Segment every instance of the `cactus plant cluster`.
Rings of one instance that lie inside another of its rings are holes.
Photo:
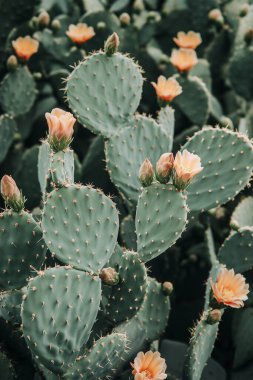
[[[11,0],[3,2],[0,29],[0,164],[1,186],[0,245],[0,379],[56,380],[95,379],[136,380],[209,380],[212,370],[216,380],[249,379],[252,372],[253,348],[251,336],[253,321],[252,275],[253,261],[253,193],[251,183],[253,160],[252,104],[253,80],[252,72],[253,6],[252,1],[150,0],[61,0]],[[165,351],[166,344],[174,345],[177,340],[188,344],[185,352]]]

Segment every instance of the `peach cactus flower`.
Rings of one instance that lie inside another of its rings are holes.
[[[164,359],[160,357],[160,353],[156,351],[156,352],[149,351],[144,354],[143,352],[139,352],[131,365],[133,369],[132,373],[135,380],[162,380],[168,378],[165,372],[167,367]]]
[[[19,200],[21,196],[20,190],[18,188],[15,181],[11,176],[5,175],[2,177],[1,184],[1,193],[4,199],[6,199]]]
[[[174,98],[182,93],[182,88],[179,84],[176,79],[172,77],[168,79],[167,79],[162,75],[158,77],[158,79],[157,83],[153,82],[151,83],[155,89],[158,97],[159,98],[165,101],[170,101],[174,99]]]
[[[32,55],[36,53],[37,53],[39,46],[39,42],[29,36],[24,36],[26,37],[19,37],[14,41],[12,41],[12,45],[18,57],[25,60],[29,60]]]
[[[177,37],[173,38],[173,39],[177,46],[181,47],[179,48],[196,49],[202,42],[201,35],[192,31],[190,31],[187,33],[180,31],[179,33],[178,31]]]
[[[146,187],[151,185],[153,181],[154,173],[153,167],[150,161],[146,158],[142,164],[139,170],[139,179],[142,185],[142,186]]]
[[[74,42],[78,44],[81,44],[87,41],[95,36],[95,33],[93,27],[89,27],[87,24],[83,23],[79,23],[76,25],[72,24],[70,25],[68,30],[66,33],[69,38]]]
[[[198,61],[197,56],[195,50],[191,49],[179,48],[181,49],[174,49],[172,50],[172,54],[170,59],[173,66],[177,68],[177,70],[181,72],[186,72],[193,68],[192,67],[196,65]]]
[[[244,302],[248,299],[247,295],[249,292],[249,286],[246,282],[244,277],[240,274],[235,274],[233,269],[228,270],[226,267],[222,267],[218,274],[217,278],[215,283],[211,282],[212,289],[214,297],[218,303],[235,308],[239,308],[244,306]]]
[[[63,138],[67,139],[71,139],[73,134],[73,127],[76,121],[76,120],[71,113],[58,108],[54,108],[51,112],[52,113],[46,113],[45,116],[48,124],[49,132],[49,136],[52,137],[59,139],[59,140]]]
[[[159,182],[163,183],[167,183],[169,180],[172,172],[174,159],[173,153],[163,153],[159,159],[156,164],[156,177]]]
[[[174,162],[174,184],[178,189],[182,190],[186,188],[189,184],[193,177],[195,176],[203,170],[203,168],[201,165],[201,161],[199,156],[191,153],[185,149],[182,153],[180,151],[176,154]]]

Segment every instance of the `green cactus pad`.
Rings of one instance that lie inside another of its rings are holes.
[[[128,359],[130,360],[136,353],[142,349],[145,342],[151,342],[156,339],[158,339],[165,329],[167,325],[170,309],[170,301],[168,296],[163,293],[161,284],[151,278],[148,278],[146,293],[141,307],[134,317],[127,321],[117,326],[114,330],[115,332],[124,333],[126,334],[129,342],[129,346]]]
[[[36,86],[33,77],[26,66],[22,66],[13,72],[7,74],[0,85],[0,104],[3,110],[10,115],[14,116],[18,116],[27,113],[31,108],[35,100],[36,94]]]
[[[2,162],[5,158],[11,145],[13,142],[14,136],[17,129],[16,123],[14,119],[8,115],[6,114],[5,114],[0,116],[0,162]]]
[[[106,144],[106,157],[108,170],[113,182],[126,197],[130,201],[136,203],[138,199],[139,191],[141,187],[138,176],[140,167],[144,160],[148,158],[154,166],[162,153],[168,152],[170,144],[170,138],[153,119],[141,116],[137,116],[134,127],[126,129],[117,135],[113,136]]]
[[[103,53],[99,52],[88,57],[76,67],[70,75],[67,82],[67,96],[70,107],[80,123],[88,128],[95,133],[108,137],[116,133],[121,129],[132,123],[133,115],[137,108],[140,100],[142,89],[143,79],[139,67],[128,57],[118,53],[109,57]]]
[[[227,268],[232,268],[237,272],[241,273],[252,269],[253,265],[253,257],[252,253],[253,243],[253,228],[245,227],[240,229],[240,231],[234,232],[225,240],[219,251],[218,257],[220,262],[226,265]]]
[[[45,259],[46,250],[41,231],[34,219],[26,212],[22,211],[20,214],[9,211],[5,211],[0,216],[0,250],[2,253],[0,263],[0,286],[5,290],[17,288],[24,286],[28,278],[34,274],[34,268],[39,270]]]
[[[101,286],[100,279],[83,272],[67,267],[57,267],[46,270],[36,277],[29,283],[26,295],[23,301],[21,315],[22,319],[23,333],[28,346],[34,355],[38,356],[39,361],[49,369],[56,373],[62,373],[76,358],[82,346],[87,342],[98,311],[101,295]]]
[[[105,309],[105,313],[108,319],[115,323],[118,323],[131,318],[134,316],[140,307],[143,301],[146,289],[147,279],[147,275],[145,265],[140,260],[138,256],[135,252],[126,251],[121,255],[120,255],[116,252],[111,258],[109,262],[109,266],[114,267],[118,274],[120,279],[118,284],[109,288],[110,292],[107,293],[108,302]]]
[[[250,179],[253,165],[253,152],[251,143],[247,137],[236,132],[225,129],[207,127],[198,132],[186,143],[182,149],[186,149],[190,152],[199,155],[204,170],[196,177],[188,189],[188,205],[192,211],[203,210],[207,210],[229,201],[245,187]]]
[[[158,123],[168,136],[170,140],[168,143],[168,147],[167,150],[169,153],[172,149],[174,134],[174,129],[175,119],[174,112],[175,112],[173,108],[169,106],[167,106],[163,108],[162,107],[158,114],[157,121]]]
[[[40,147],[38,159],[38,166],[39,180],[41,188],[42,193],[52,189],[52,187],[60,187],[74,182],[74,155],[72,150],[68,148],[63,151],[61,151],[54,153],[49,146],[48,142],[44,142]]]
[[[107,378],[115,373],[123,361],[123,359],[128,348],[127,345],[127,338],[125,334],[113,333],[101,338],[94,343],[93,347],[87,352],[85,356],[78,358],[78,359],[70,370],[64,375],[63,379],[74,380],[78,380],[82,379],[87,380],[101,380]]]
[[[97,273],[109,259],[115,247],[118,233],[118,214],[115,206],[113,202],[101,192],[90,187],[75,185],[52,191],[48,196],[44,208],[42,222],[43,233],[46,243],[52,254],[64,263],[72,265],[76,268]]]
[[[137,249],[137,239],[135,229],[135,222],[132,216],[130,215],[129,215],[123,219],[121,223],[120,229],[120,233],[123,245],[125,247],[128,249],[136,251]]]
[[[173,185],[169,185],[154,184],[144,189],[139,198],[136,214],[137,251],[141,259],[146,262],[156,257],[168,249],[180,236],[186,227],[187,219],[187,214],[186,197],[180,192],[175,189]]]
[[[6,356],[4,352],[1,351],[0,354],[0,367],[1,379],[4,380],[15,380],[17,379],[17,375],[14,368],[12,363],[10,359]]]
[[[248,227],[253,227],[253,213],[248,211],[253,209],[253,197],[248,197],[246,198],[245,198],[239,203],[235,209],[232,214],[230,223],[233,224],[238,225],[239,228]]]
[[[10,291],[1,292],[0,295],[0,317],[13,324],[20,324],[21,322],[21,316],[20,318],[21,309],[22,297],[24,292],[21,290],[8,290]]]
[[[253,47],[252,46],[248,47],[243,47],[239,49],[236,49],[234,54],[231,59],[229,63],[229,78],[232,85],[236,93],[244,98],[249,101],[252,99],[253,94],[253,90],[252,86],[253,78],[252,66],[253,56]]]
[[[177,76],[177,79],[182,88],[182,93],[174,99],[173,103],[177,106],[184,115],[189,119],[192,124],[195,124],[200,126],[204,125],[207,120],[208,115],[209,111],[209,100],[208,91],[203,81],[197,77],[189,77],[185,78],[183,77]]]
[[[208,324],[206,321],[206,316],[203,316],[199,322],[194,330],[187,352],[186,359],[184,365],[183,380],[200,380],[201,378],[202,372],[212,352],[217,335],[218,331],[219,324]]]

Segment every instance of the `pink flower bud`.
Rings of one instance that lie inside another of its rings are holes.
[[[2,177],[1,184],[1,193],[4,199],[7,200],[9,199],[18,201],[20,199],[21,195],[21,194],[16,184],[16,183],[12,177],[7,175],[5,175]]]
[[[151,163],[148,159],[145,159],[145,160],[141,166],[139,172],[139,179],[142,185],[142,186],[146,187],[151,185],[153,181],[154,176],[154,172],[153,167]]]
[[[181,152],[177,152],[174,162],[174,176],[173,180],[175,187],[176,187],[180,190],[182,190],[186,188],[194,177],[204,169],[201,165],[201,161],[199,156],[195,154],[193,154],[189,152],[185,149],[181,154]]]
[[[165,184],[166,183],[169,181],[172,171],[173,167],[174,159],[173,153],[163,153],[157,162],[156,165],[156,177],[158,181]]]
[[[47,122],[49,130],[49,142],[55,151],[62,150],[70,144],[74,130],[73,128],[76,120],[72,114],[63,110],[58,108],[54,108],[50,113],[46,113],[45,115]]]

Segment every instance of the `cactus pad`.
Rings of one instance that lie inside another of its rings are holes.
[[[187,217],[186,197],[182,193],[178,191],[171,185],[162,185],[154,184],[149,187],[145,188],[139,198],[136,214],[137,250],[141,259],[146,262],[166,251],[180,236],[186,227]]]
[[[99,308],[99,304],[101,296],[101,285],[99,277],[93,277],[86,273],[69,268],[63,267],[56,267],[47,270],[41,273],[30,282],[23,302],[21,315],[23,328],[23,333],[28,346],[31,350],[48,369],[52,370],[56,373],[61,373],[74,361],[83,345],[87,342]]]
[[[231,131],[227,129],[223,129],[207,127],[197,133],[186,143],[182,149],[186,149],[190,152],[200,156],[202,165],[204,169],[195,179],[188,189],[188,204],[191,211],[206,210],[224,203],[230,200],[246,186],[251,176],[253,164],[253,151],[251,143],[246,136]]]
[[[253,197],[247,197],[240,202],[235,209],[231,217],[231,224],[235,224],[239,226],[239,228],[248,227],[253,227],[253,213],[248,211],[253,209]]]
[[[117,135],[113,136],[106,144],[106,153],[107,165],[109,173],[113,182],[126,197],[131,201],[137,203],[139,191],[141,187],[138,176],[139,174],[139,169],[144,160],[148,158],[154,166],[161,154],[168,151],[170,144],[170,139],[166,133],[163,130],[153,119],[141,116],[137,116],[134,127],[126,129]]]
[[[0,162],[2,162],[6,156],[11,145],[13,141],[15,133],[17,128],[15,120],[11,117],[6,114],[0,116]]]
[[[0,216],[0,249],[1,253],[0,270],[0,286],[5,289],[12,289],[24,286],[28,278],[34,274],[34,269],[35,267],[38,271],[45,259],[46,250],[44,242],[42,239],[42,233],[36,222],[34,220],[31,215],[23,211],[19,214],[9,211],[5,211]]]
[[[72,185],[54,191],[48,195],[44,208],[42,223],[43,232],[46,243],[52,254],[64,263],[69,264],[77,268],[97,273],[109,259],[115,247],[118,233],[118,214],[115,206],[113,202],[101,192],[90,187],[76,185]]]
[[[79,122],[95,133],[103,135],[107,137],[114,134],[124,127],[129,125],[133,119],[133,115],[137,108],[140,100],[143,81],[139,67],[129,58],[121,54],[115,54],[109,57],[103,53],[99,52],[88,57],[76,67],[70,75],[67,82],[67,96],[69,104]]]

